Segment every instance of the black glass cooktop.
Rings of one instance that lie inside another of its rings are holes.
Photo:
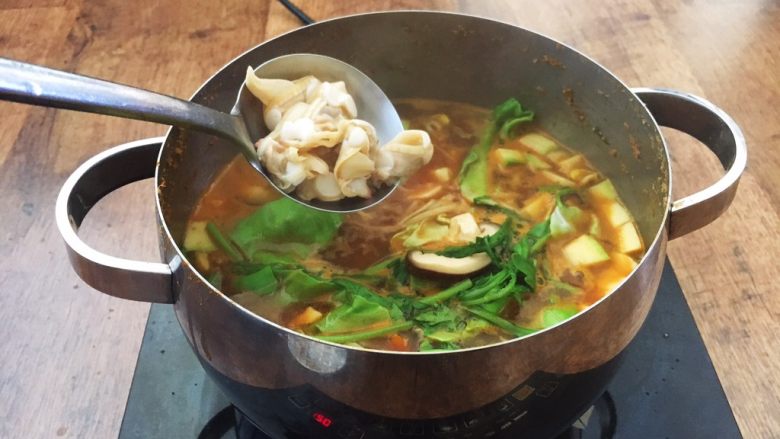
[[[727,438],[737,438],[741,436],[716,374],[671,266],[666,263],[657,298],[647,320],[636,338],[624,351],[622,365],[604,395],[560,438]],[[151,438],[235,438],[238,430],[241,438],[266,438],[245,419],[232,409],[229,402],[206,375],[186,341],[170,305],[152,305],[120,432],[120,439]],[[322,417],[314,421],[323,425],[332,420]]]

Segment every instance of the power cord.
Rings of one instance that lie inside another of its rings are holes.
[[[298,7],[289,0],[278,0],[286,9],[302,22],[303,25],[308,25],[316,22]]]

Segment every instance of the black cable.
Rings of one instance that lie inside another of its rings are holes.
[[[218,439],[223,437],[231,429],[235,428],[236,423],[235,420],[234,407],[231,405],[222,410],[209,420],[203,428],[198,436],[198,439]]]
[[[605,403],[608,415],[607,419],[601,419],[601,426],[602,430],[601,439],[611,439],[615,437],[617,426],[617,409],[614,400],[609,392],[605,391],[601,399]]]
[[[304,25],[308,25],[316,22],[309,16],[299,8],[290,1],[288,0],[278,0],[287,10],[298,18]]]

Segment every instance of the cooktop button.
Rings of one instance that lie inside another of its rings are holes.
[[[559,383],[555,381],[546,381],[541,387],[536,390],[536,395],[542,398],[546,398],[552,395],[557,388]]]
[[[408,436],[420,436],[424,435],[424,425],[417,423],[405,423],[400,425],[400,434]]]
[[[449,420],[443,420],[435,424],[434,428],[434,432],[438,434],[443,434],[455,432],[458,430],[457,424],[453,421]]]
[[[499,402],[496,406],[497,410],[500,412],[505,412],[509,411],[512,407],[512,403],[508,400],[504,399]]]
[[[288,398],[292,404],[299,408],[305,408],[310,406],[309,402],[302,396],[293,395],[288,397]]]
[[[512,418],[513,421],[517,421],[524,417],[528,412],[527,410],[519,413],[515,412],[511,414]]]
[[[524,400],[534,393],[535,388],[528,385],[523,385],[520,389],[516,390],[512,395],[512,397],[519,401],[523,401]]]
[[[346,439],[362,439],[365,435],[364,431],[359,428],[354,426],[343,428],[339,431],[339,437]]]
[[[467,428],[471,428],[475,426],[479,423],[479,414],[475,413],[471,413],[473,414],[468,414],[464,416],[463,420],[464,424]]]

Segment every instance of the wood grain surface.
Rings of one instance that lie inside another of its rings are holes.
[[[717,103],[741,124],[749,145],[749,165],[731,209],[714,224],[670,243],[669,254],[744,436],[780,438],[780,294],[773,290],[778,286],[780,179],[780,2],[769,0],[684,0],[618,0],[598,6],[576,0],[520,1],[297,1],[298,5],[316,20],[359,12],[392,9],[435,9],[460,11],[500,19],[543,33],[584,51],[632,86],[664,86],[696,93]],[[0,102],[0,258],[0,437],[114,437],[118,433],[149,305],[114,299],[87,288],[71,270],[53,220],[54,199],[68,174],[87,158],[111,145],[164,133],[165,127],[105,117]],[[275,1],[73,0],[0,0],[0,55],[187,97],[221,65],[248,48],[300,24]],[[82,236],[99,249],[126,257],[157,259],[152,184],[149,180],[121,189],[100,203],[84,224]],[[666,130],[673,154],[675,195],[680,196],[706,186],[723,172],[702,144]]]

